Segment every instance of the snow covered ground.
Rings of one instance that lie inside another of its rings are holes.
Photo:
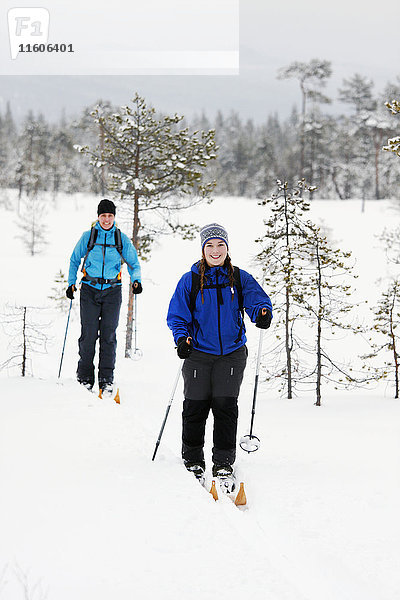
[[[123,359],[125,313],[121,314],[117,371],[121,406],[84,391],[74,381],[79,330],[78,301],[74,302],[61,379],[56,379],[67,316],[56,312],[48,298],[57,270],[67,271],[70,253],[79,236],[95,217],[98,198],[76,196],[59,198],[57,211],[49,208],[47,215],[49,245],[41,256],[28,257],[16,235],[15,213],[6,212],[0,263],[3,276],[0,309],[4,316],[7,303],[46,307],[39,318],[48,322],[49,354],[33,356],[33,377],[21,378],[13,371],[1,371],[0,427],[0,600],[66,600],[154,598],[238,599],[244,596],[286,600],[394,600],[400,590],[400,525],[399,404],[388,385],[355,392],[324,391],[322,408],[315,407],[311,391],[289,402],[261,384],[257,406],[256,429],[263,446],[251,456],[238,450],[237,471],[246,486],[250,509],[242,513],[227,499],[217,503],[183,469],[179,459],[182,388],[179,384],[156,461],[150,461],[179,364],[165,319],[168,302],[178,278],[198,257],[198,243],[174,238],[162,239],[143,269],[144,294],[138,299],[139,346],[144,356],[138,361]],[[353,250],[359,271],[358,296],[375,302],[379,290],[374,281],[386,273],[385,255],[375,235],[399,222],[399,214],[392,201],[368,202],[362,215],[360,201],[338,202],[315,202],[311,215],[330,227],[340,247]],[[188,211],[187,220],[201,224],[220,220],[229,231],[233,262],[257,274],[251,262],[258,249],[253,240],[262,233],[264,210],[253,200],[223,198]],[[241,392],[239,434],[248,432],[258,331],[248,324],[250,358]],[[8,356],[6,334],[0,331],[0,363]],[[210,463],[210,430],[206,433]]]

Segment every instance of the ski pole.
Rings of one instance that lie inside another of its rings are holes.
[[[140,350],[137,346],[137,295],[135,294],[133,298],[133,310],[134,332],[134,349],[132,358],[136,360],[140,359],[143,355],[142,350]]]
[[[152,458],[153,462],[158,450],[165,426],[168,416],[172,403],[178,383],[182,369],[183,365],[183,360],[181,365],[180,364],[173,387],[171,395],[161,427],[159,434],[154,451]]]
[[[72,305],[72,300],[71,298],[68,314],[67,323],[66,328],[63,345],[60,363],[58,375],[58,378],[60,378],[61,371],[64,354],[64,352],[66,341],[67,334],[69,323]]]
[[[260,363],[261,359],[263,336],[264,330],[260,328],[258,351],[257,355],[256,368],[252,407],[251,418],[250,431],[249,435],[242,436],[240,443],[240,447],[245,451],[249,453],[258,450],[260,446],[260,441],[258,437],[253,434],[253,428],[258,385]]]
[[[136,354],[137,346],[137,296],[135,293],[134,298],[134,321],[135,325],[134,332],[135,352]]]

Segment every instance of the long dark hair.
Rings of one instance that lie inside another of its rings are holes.
[[[204,256],[204,250],[201,259],[198,264],[198,268],[200,276],[200,288],[202,303],[204,303],[203,291],[205,280],[205,275],[208,268],[209,268],[207,264],[206,260]],[[222,266],[228,270],[229,283],[232,291],[232,295],[231,299],[233,300],[234,292],[234,271],[232,263],[228,253]]]

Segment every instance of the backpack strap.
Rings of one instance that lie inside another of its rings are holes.
[[[234,284],[236,288],[238,295],[239,308],[241,312],[243,319],[244,317],[244,312],[243,293],[240,275],[240,271],[239,267],[235,266],[233,267],[234,273],[233,271]]]
[[[199,274],[194,272],[195,271],[191,271],[191,287],[189,301],[189,309],[192,315],[194,310],[197,296],[200,290],[200,276]]]
[[[84,272],[84,268],[89,252],[94,248],[98,233],[98,230],[94,227],[96,226],[92,226],[87,246],[87,250],[83,260],[81,271]]]
[[[233,275],[234,279],[234,284],[236,288],[238,296],[239,309],[241,314],[242,319],[240,329],[235,343],[239,342],[242,336],[244,324],[244,308],[243,293],[240,275],[240,269],[236,266],[234,266],[234,271]]]
[[[122,264],[125,263],[131,268],[135,268],[127,262],[124,258],[122,254],[123,247],[122,242],[121,230],[120,229],[116,227],[115,229],[114,236],[115,247],[120,255],[121,257]]]
[[[121,256],[122,258],[122,242],[121,231],[120,229],[116,227],[115,229],[114,236],[115,246],[117,250]]]

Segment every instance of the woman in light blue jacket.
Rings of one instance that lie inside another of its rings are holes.
[[[71,254],[68,282],[67,297],[73,300],[76,289],[77,273],[83,258],[80,299],[81,333],[79,340],[79,359],[77,371],[77,380],[89,390],[93,388],[95,377],[93,360],[94,360],[96,341],[100,337],[99,352],[98,376],[99,390],[112,395],[116,352],[116,329],[118,325],[122,295],[121,280],[122,257],[126,263],[131,280],[133,294],[142,293],[141,272],[136,250],[128,237],[114,225],[116,208],[114,202],[104,198],[98,205],[98,220],[91,230],[84,232]]]

